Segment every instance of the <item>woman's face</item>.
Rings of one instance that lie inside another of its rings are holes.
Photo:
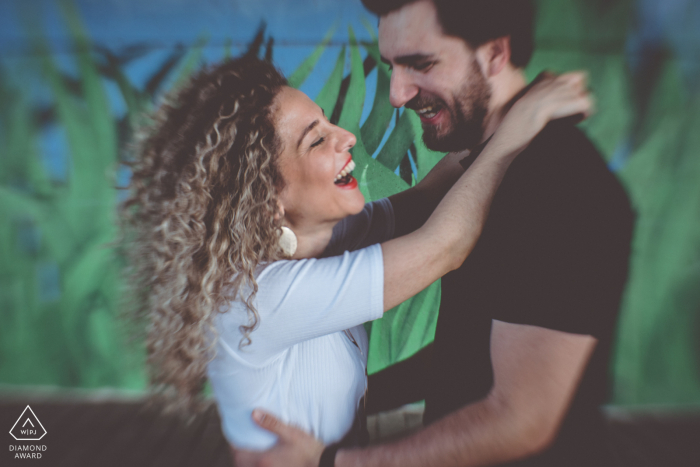
[[[275,128],[283,146],[277,162],[286,186],[279,195],[285,218],[292,228],[309,228],[331,222],[336,222],[343,218],[361,211],[364,205],[364,198],[357,186],[357,181],[348,173],[354,166],[349,151],[357,141],[353,134],[330,123],[326,118],[321,108],[302,92],[285,85],[275,98],[274,109]]]

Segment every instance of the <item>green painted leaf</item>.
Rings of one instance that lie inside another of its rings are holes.
[[[422,139],[422,127],[420,119],[414,111],[406,108],[403,115],[408,115],[409,121],[415,135],[416,135],[414,143],[416,149],[415,160],[417,167],[418,175],[417,179],[418,181],[422,180],[435,165],[441,159],[446,155],[444,153],[433,151],[426,147]]]
[[[232,54],[231,53],[232,40],[228,37],[224,42],[223,55],[223,59],[225,60],[231,58]]]
[[[339,126],[352,132],[359,138],[361,137],[359,129],[359,124],[364,104],[365,92],[365,84],[364,67],[355,36],[351,26],[348,26],[348,30],[350,43],[351,67],[350,82],[338,123]]]
[[[375,159],[392,171],[396,170],[413,142],[414,138],[414,132],[409,117],[409,110],[405,110],[382,148]]]
[[[129,120],[134,126],[141,113],[147,110],[149,102],[128,79],[125,74],[121,65],[118,62],[112,63],[115,80],[126,103]]]
[[[179,71],[173,88],[177,88],[181,86],[201,64],[202,60],[203,49],[209,40],[208,35],[203,34],[196,40],[195,44],[191,47],[186,56],[183,64]]]
[[[334,110],[339,94],[342,81],[345,61],[345,46],[343,46],[338,56],[333,70],[329,78],[317,96],[315,102],[323,109],[326,116],[330,118]]]
[[[382,318],[373,322],[370,338],[369,353],[371,357],[368,362],[368,373],[372,374],[410,356],[433,340],[436,326],[441,293],[440,279],[416,295],[411,299],[386,312]]]
[[[19,90],[8,84],[4,75],[0,73],[0,120],[4,127],[0,135],[0,145],[4,150],[4,157],[0,157],[0,179],[3,183],[10,184],[18,179],[25,179],[29,181],[35,192],[47,197],[53,196],[53,187],[39,156],[35,142],[39,135],[30,104]]]
[[[363,46],[367,51],[370,56],[374,59],[376,63],[384,63],[381,61],[381,57],[377,42],[375,40],[375,42],[367,44],[367,43],[363,44]],[[389,72],[388,67],[387,68],[387,72]]]
[[[370,157],[367,153],[359,140],[358,143],[351,151],[356,165],[355,173],[361,191],[367,201],[372,201],[393,195],[394,194],[409,188],[405,181],[383,165]]]
[[[362,140],[369,154],[373,154],[379,146],[389,126],[394,110],[389,101],[390,79],[390,72],[387,65],[379,61],[379,53],[376,45],[373,44],[366,47],[370,54],[377,62],[377,81],[374,102],[370,113],[367,119],[362,126],[361,131]]]
[[[73,2],[60,2],[62,12],[75,47],[78,52],[77,57],[79,71],[84,97],[90,113],[89,124],[93,127],[97,152],[91,155],[94,162],[106,166],[116,160],[116,150],[117,146],[116,133],[116,128],[102,80],[98,71],[90,50],[91,45],[81,21],[77,8]]]
[[[368,20],[366,16],[362,15],[360,18],[360,20],[365,28],[368,32],[374,43],[377,43],[378,39],[376,31],[376,27]]]
[[[329,29],[321,43],[317,46],[309,57],[305,59],[289,77],[288,82],[289,86],[296,88],[299,88],[311,73],[327,46],[334,34],[337,26],[337,22]]]

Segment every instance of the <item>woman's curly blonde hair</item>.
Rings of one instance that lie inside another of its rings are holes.
[[[194,76],[187,85],[165,101],[140,131],[130,187],[130,198],[121,206],[125,228],[125,247],[130,266],[128,277],[131,288],[131,316],[147,325],[146,346],[150,382],[157,395],[166,395],[166,409],[190,413],[201,410],[201,394],[206,378],[206,365],[213,358],[216,334],[212,320],[216,313],[225,311],[227,302],[237,299],[245,301],[249,311],[249,325],[241,327],[241,345],[246,345],[260,318],[252,302],[257,289],[254,273],[260,263],[281,259],[284,255],[279,246],[278,194],[284,185],[276,161],[280,144],[274,130],[272,110],[273,100],[286,81],[271,63],[252,57],[243,57],[204,69]]]

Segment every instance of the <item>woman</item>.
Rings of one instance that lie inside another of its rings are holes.
[[[327,444],[343,439],[357,443],[361,431],[352,429],[366,386],[367,338],[361,323],[381,317],[383,312],[406,300],[464,261],[480,234],[491,199],[510,162],[551,119],[590,111],[581,74],[545,79],[514,105],[480,156],[442,198],[447,186],[445,164],[455,163],[455,156],[444,159],[420,185],[398,196],[366,204],[351,173],[354,166],[349,150],[356,144],[354,135],[328,122],[321,109],[304,94],[289,87],[270,63],[245,57],[202,71],[167,104],[163,105],[142,140],[132,182],[133,196],[125,205],[135,237],[131,260],[138,266],[137,282],[140,311],[150,321],[147,340],[152,382],[175,390],[175,402],[183,407],[195,406],[207,372],[219,406],[224,434],[233,447],[262,450],[274,445],[275,437],[256,426],[250,418],[253,408],[262,408],[316,436]],[[394,239],[394,205],[418,202],[421,196],[437,206],[421,228]]]

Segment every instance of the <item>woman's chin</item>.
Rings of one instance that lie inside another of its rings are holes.
[[[337,184],[335,185],[337,189],[342,190],[342,194],[343,198],[352,198],[352,206],[348,210],[350,215],[358,213],[364,208],[365,199],[361,192],[357,181],[354,177],[350,176],[348,182],[343,184]]]
[[[364,196],[358,188],[356,188],[353,193],[353,205],[352,214],[356,214],[362,211],[364,208],[366,200],[365,200]]]

